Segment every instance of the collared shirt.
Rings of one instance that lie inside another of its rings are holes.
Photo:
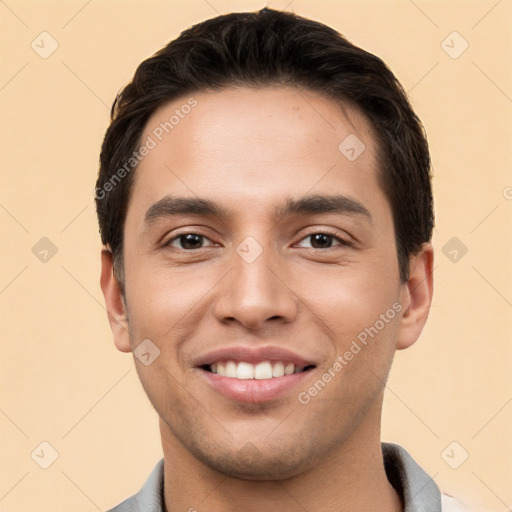
[[[431,477],[418,465],[404,448],[396,444],[390,443],[382,443],[382,449],[385,468],[388,479],[402,498],[404,505],[404,512],[464,512],[462,505],[454,499],[441,493],[437,485]],[[164,459],[160,459],[140,491],[107,512],[165,512],[164,505]]]

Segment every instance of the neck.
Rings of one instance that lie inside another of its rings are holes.
[[[160,420],[164,458],[164,496],[167,512],[190,511],[206,509],[212,512],[233,512],[241,510],[252,512],[264,510],[278,510],[282,512],[292,512],[298,509],[309,510],[335,510],[339,512],[347,512],[355,510],[379,510],[383,512],[402,512],[403,508],[400,497],[388,481],[384,467],[380,441],[380,409],[369,413],[357,430],[340,446],[334,448],[326,458],[312,468],[297,475],[283,480],[249,481],[225,475],[208,467],[187,451],[164,422]],[[373,430],[366,427],[372,424],[377,426]]]

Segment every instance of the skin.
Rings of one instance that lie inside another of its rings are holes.
[[[431,302],[433,253],[431,243],[410,259],[410,280],[400,283],[391,207],[377,181],[376,143],[368,120],[354,108],[332,102],[310,91],[283,87],[256,89],[236,88],[193,94],[199,104],[138,164],[124,228],[125,298],[113,273],[111,256],[106,247],[102,254],[101,282],[116,346],[122,352],[132,352],[143,339],[149,339],[160,349],[160,355],[149,367],[134,358],[140,380],[159,416],[165,464],[165,500],[168,512],[189,509],[216,511],[304,510],[331,511],[376,510],[392,512],[403,510],[400,499],[386,478],[380,444],[380,428],[383,391],[395,351],[409,347],[417,340],[426,321]],[[222,396],[203,379],[194,365],[197,356],[221,347],[271,345],[286,348],[317,364],[297,386],[276,400],[263,403],[241,403]],[[326,372],[364,329],[371,326],[397,302],[402,310],[306,405],[296,399]],[[290,198],[337,193],[361,203],[371,215],[337,212],[275,216],[275,208]],[[182,215],[162,217],[147,225],[144,220],[148,208],[167,195],[210,199],[225,208],[227,216]],[[157,110],[148,122],[142,140],[184,104],[188,98],[181,98]],[[349,134],[356,134],[367,148],[355,161],[349,161],[337,148]],[[254,238],[262,249],[260,257],[248,264],[235,250],[248,235]],[[183,239],[175,238],[186,233],[202,234],[197,249],[183,248]],[[351,243],[345,246],[334,237],[318,247],[310,235],[326,232]]]

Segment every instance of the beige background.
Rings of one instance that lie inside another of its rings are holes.
[[[93,197],[100,143],[108,122],[109,106],[120,87],[130,79],[136,65],[192,24],[221,13],[262,8],[263,1],[68,1],[56,2],[0,0],[2,64],[0,68],[1,150],[0,220],[2,239],[0,274],[0,310],[2,326],[0,365],[0,512],[103,511],[138,490],[161,455],[157,418],[137,379],[132,356],[115,351],[99,286],[99,240]],[[512,1],[306,1],[270,2],[271,7],[290,10],[332,25],[357,44],[383,58],[400,78],[427,129],[434,163],[437,225],[434,238],[436,252],[435,295],[428,327],[415,347],[397,354],[385,399],[383,439],[402,443],[443,489],[458,495],[482,510],[501,511],[512,509],[512,386],[511,381],[512,343],[512,243],[512,150]],[[38,36],[45,30],[58,42],[58,49],[44,60],[31,46],[32,40],[40,54],[52,48],[49,36]],[[49,461],[50,449],[38,446],[46,440],[59,454],[48,470],[37,465]],[[45,245],[31,249],[45,236],[58,248],[56,254],[44,253]],[[454,260],[453,236],[469,250]],[[460,462],[467,450],[469,457],[458,469],[450,468]],[[454,59],[466,42],[470,47]]]

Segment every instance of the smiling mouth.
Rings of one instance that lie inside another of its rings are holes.
[[[272,379],[308,371],[313,369],[316,365],[309,365],[304,367],[298,366],[293,363],[289,363],[278,361],[263,361],[253,364],[243,361],[227,360],[201,366],[203,370],[219,375],[220,377],[224,377],[241,380],[249,380],[253,379],[257,380]]]

